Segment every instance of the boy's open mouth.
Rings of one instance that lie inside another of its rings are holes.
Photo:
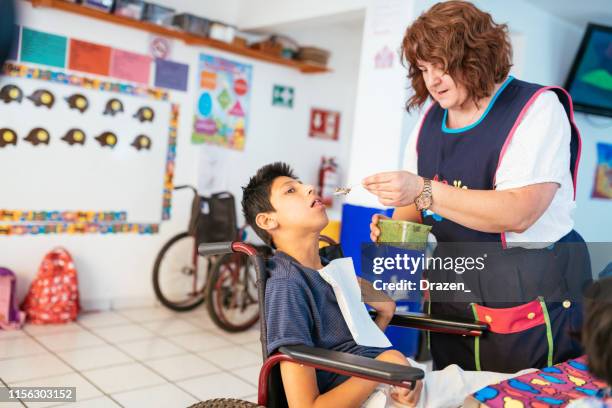
[[[311,208],[313,208],[319,206],[324,206],[324,205],[320,198],[315,198],[311,204]]]

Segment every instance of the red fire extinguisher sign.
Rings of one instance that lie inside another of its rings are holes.
[[[311,108],[310,121],[309,137],[331,140],[338,140],[340,120],[340,112],[333,111],[316,108]]]

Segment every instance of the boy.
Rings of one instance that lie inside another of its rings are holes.
[[[242,207],[247,222],[262,239],[277,250],[267,266],[270,273],[266,286],[265,303],[268,353],[272,353],[282,346],[300,344],[355,354],[397,364],[417,366],[425,370],[425,366],[408,359],[397,350],[361,346],[356,344],[344,320],[332,288],[317,272],[324,267],[318,251],[319,234],[328,222],[325,207],[311,185],[303,185],[294,175],[290,167],[283,163],[274,163],[261,168],[243,189]],[[290,407],[360,407],[380,384],[367,380],[337,375],[289,362],[281,362],[280,366],[284,389]],[[520,375],[531,370],[525,370],[513,374],[464,371],[456,365],[449,365],[442,370],[425,373],[425,381],[418,381],[413,391],[395,386],[389,393],[392,401],[386,400],[385,407],[396,402],[404,406],[433,407],[439,408],[460,406],[465,397],[486,385]],[[367,281],[361,280],[362,291],[371,291],[366,298],[378,300],[367,303],[377,311],[376,323],[382,331],[386,328],[395,311],[395,303],[381,292],[376,292]],[[367,402],[368,407],[377,406],[382,401],[376,396]],[[382,389],[378,393],[387,394]]]
[[[262,167],[243,189],[242,206],[246,221],[263,240],[278,250],[268,265],[270,276],[266,285],[266,316],[268,353],[272,353],[282,346],[300,344],[355,354],[398,364],[409,365],[405,357],[398,351],[394,350],[360,346],[356,344],[343,318],[332,288],[317,272],[324,267],[319,254],[319,234],[328,222],[324,204],[316,194],[313,186],[302,184],[295,176],[289,166],[283,163],[275,163]],[[378,383],[358,378],[350,378],[289,362],[281,362],[280,369],[289,407],[360,407],[375,389]],[[382,330],[386,328],[395,310],[395,303],[387,297],[387,301],[369,303],[377,312],[376,323]],[[396,387],[390,396],[398,402],[412,407],[418,402],[422,386],[420,380],[414,390]]]

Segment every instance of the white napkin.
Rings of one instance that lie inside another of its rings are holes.
[[[332,286],[339,306],[344,319],[356,343],[363,346],[384,348],[392,345],[386,336],[374,322],[368,312],[365,305],[361,300],[361,293],[358,281],[355,272],[354,266],[351,257],[334,259],[319,272],[323,279]]]

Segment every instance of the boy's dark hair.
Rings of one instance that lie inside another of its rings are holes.
[[[606,382],[609,386],[612,385],[612,347],[609,346],[612,344],[612,277],[607,277],[595,282],[586,290],[584,308],[585,316],[582,335],[582,340],[588,359],[589,370],[593,375]]]
[[[274,247],[271,235],[266,231],[258,227],[255,221],[256,217],[259,213],[266,212],[275,211],[270,201],[271,186],[274,180],[279,177],[284,176],[297,179],[289,165],[281,162],[276,162],[262,167],[257,172],[249,181],[247,185],[243,187],[242,210],[247,224],[251,226],[257,235],[267,244]]]

